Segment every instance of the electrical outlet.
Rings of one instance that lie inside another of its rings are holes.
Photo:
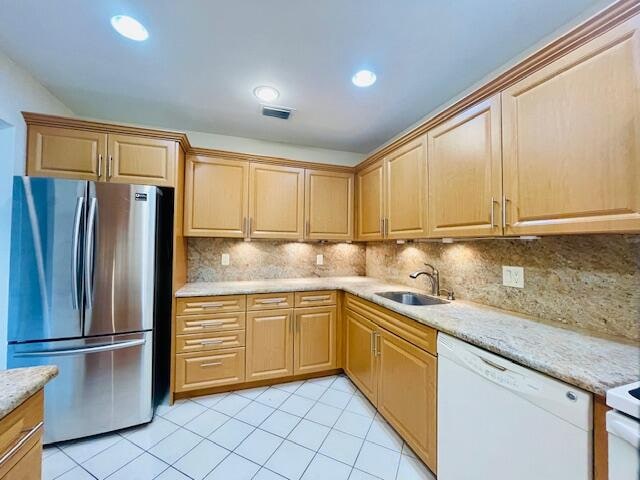
[[[324,258],[323,254],[320,254],[316,255],[316,265],[324,265]]]
[[[223,253],[221,256],[221,265],[224,266],[228,266],[230,263],[230,255],[227,253]]]
[[[503,285],[509,287],[520,288],[524,288],[524,267],[508,266],[503,266]]]

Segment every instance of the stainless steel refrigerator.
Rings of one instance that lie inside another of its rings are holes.
[[[160,192],[156,187],[30,177],[15,177],[12,215],[8,347],[8,367],[54,364],[59,367],[59,375],[45,387],[45,444],[110,431],[150,421],[153,414],[152,384],[153,379],[154,303],[156,249],[157,203]]]

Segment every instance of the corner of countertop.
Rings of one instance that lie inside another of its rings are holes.
[[[5,417],[26,400],[45,386],[45,384],[58,375],[58,367],[53,365],[17,368],[0,371],[0,419]]]

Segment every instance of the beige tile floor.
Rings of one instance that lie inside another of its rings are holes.
[[[159,480],[299,480],[432,480],[436,479],[395,432],[345,376],[341,375],[213,395],[181,401],[172,406],[163,405],[158,408],[154,420],[146,425],[78,441],[62,443],[46,447],[43,460],[43,479],[88,480],[94,479]]]

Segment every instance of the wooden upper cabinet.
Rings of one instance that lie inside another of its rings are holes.
[[[246,235],[249,204],[249,162],[201,156],[188,156],[186,161],[185,184],[185,213],[184,234],[188,236],[231,237],[241,238]]]
[[[353,174],[318,170],[305,170],[305,238],[312,240],[351,240],[353,236],[353,226],[354,178]]]
[[[98,132],[36,125],[30,125],[28,131],[27,175],[36,176],[59,177],[95,181],[99,179],[99,175],[103,176],[107,157],[107,134]],[[102,172],[98,171],[102,165]]]
[[[500,96],[499,94],[470,108],[438,126],[428,132],[429,186],[429,235],[435,237],[455,237],[500,235],[502,231],[501,211],[502,199],[502,158]]]
[[[250,197],[249,212],[250,234],[252,238],[268,238],[301,240],[304,236],[304,169],[256,163],[250,163]]]
[[[337,311],[336,306],[325,306],[296,309],[294,323],[295,328],[294,341],[294,375],[327,370],[336,368],[336,333]]]
[[[108,134],[108,149],[109,157],[107,165],[107,181],[116,183],[139,184],[145,184],[161,186],[175,186],[176,154],[177,145],[175,141],[153,138],[149,138],[132,135]]]
[[[377,401],[378,381],[378,364],[375,352],[376,334],[377,326],[367,318],[350,310],[346,310],[346,317],[345,370],[350,378],[367,398],[376,406]]]
[[[437,361],[436,357],[420,349],[408,342],[382,329],[378,343],[379,353],[377,408],[429,467],[432,471],[436,472],[437,454]]]
[[[357,207],[357,238],[360,240],[378,240],[383,238],[384,200],[384,162],[381,160],[357,173],[356,177]]]
[[[427,194],[427,162],[426,137],[423,136],[401,147],[385,158],[385,200],[386,208],[384,233],[387,239],[401,239],[425,237],[427,233],[427,212],[426,208]]]
[[[250,381],[281,377],[293,375],[293,309],[282,309],[279,310],[251,311],[247,313],[246,328],[246,381]]]
[[[506,199],[506,234],[542,234],[616,232],[640,232],[640,31],[640,16],[636,16],[531,75],[503,92],[503,145],[504,191]]]

